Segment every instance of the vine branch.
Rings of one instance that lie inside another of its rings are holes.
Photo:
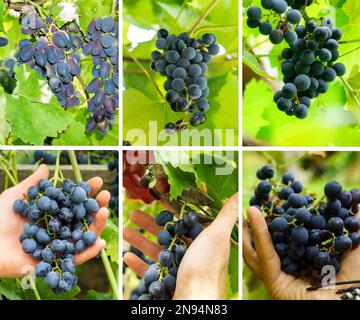
[[[142,65],[138,60],[138,59],[129,53],[129,54],[131,58],[139,67],[150,81],[152,82],[155,87],[157,91],[163,100],[165,98],[164,95],[160,89],[155,81],[150,74]]]
[[[205,11],[199,18],[195,23],[193,27],[192,28],[189,33],[191,37],[194,34],[196,30],[199,26],[206,18],[209,14],[215,7],[220,1],[221,0],[213,0],[209,5],[207,9]]]

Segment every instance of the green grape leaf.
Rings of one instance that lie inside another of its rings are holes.
[[[168,177],[168,182],[170,186],[170,200],[174,199],[182,195],[183,190],[187,190],[191,187],[196,187],[194,172],[189,172],[189,167],[187,167],[187,171],[183,171],[180,167],[182,166],[178,163],[182,163],[180,160],[177,164],[174,160],[170,163],[163,153],[157,152],[156,151],[155,155],[157,163],[162,165],[165,172]]]
[[[65,130],[69,124],[74,120],[59,104],[55,97],[48,103],[45,104],[32,102],[24,96],[18,96],[18,97],[6,94],[6,102],[2,106],[5,110],[5,115],[11,126],[13,134],[21,139],[26,143],[37,145],[42,145],[44,141],[47,137],[56,137],[59,131]]]
[[[244,132],[245,138],[255,138],[261,127],[268,125],[270,122],[263,117],[263,115],[267,108],[273,107],[273,92],[263,80],[258,80],[252,79],[247,85],[245,89],[244,95],[243,108],[243,120]]]
[[[78,12],[80,17],[80,25],[82,29],[86,31],[89,24],[94,18],[103,18],[112,15],[113,12],[112,7],[113,1],[103,0],[76,0],[75,3],[78,8]]]
[[[107,293],[101,293],[94,290],[89,290],[87,293],[87,298],[90,300],[112,300],[113,298],[113,294],[111,292]]]
[[[111,220],[108,220],[107,225],[103,232],[101,236],[101,238],[105,240],[107,244],[106,248],[106,252],[109,257],[110,257],[111,261],[116,263],[119,264],[119,233],[118,226],[114,224]]]
[[[238,155],[236,152],[232,152],[225,155],[225,153],[220,152],[214,155],[208,154],[199,154],[194,158],[196,163],[198,163],[195,168],[196,172],[196,176],[198,180],[205,183],[206,185],[207,194],[216,201],[217,207],[221,208],[224,201],[234,194],[238,191],[238,174],[237,159]],[[229,158],[234,156],[234,159]]]
[[[77,286],[76,286],[69,292],[62,292],[55,294],[43,278],[38,277],[36,280],[36,286],[39,293],[41,299],[44,300],[75,300],[76,295],[80,293],[81,289]]]
[[[134,145],[148,145],[148,139],[150,134],[149,121],[157,121],[156,132],[152,133],[157,135],[162,130],[166,123],[171,122],[175,122],[180,119],[175,112],[173,112],[167,103],[163,101],[152,101],[141,92],[132,88],[125,91],[123,96],[124,106],[123,114],[124,122],[123,126],[124,134],[124,139],[131,142]],[[172,138],[170,137],[164,139],[169,140]],[[143,130],[139,133],[138,129]]]
[[[260,64],[256,59],[254,55],[250,52],[248,50],[244,49],[243,52],[243,61],[251,70],[257,74],[266,78],[272,79],[274,80],[277,79],[273,77],[266,73]]]
[[[227,299],[238,299],[237,294],[238,294],[239,274],[239,255],[238,246],[236,245],[232,245],[231,247],[230,254],[228,270],[227,289]]]
[[[266,287],[263,282],[259,280],[245,264],[243,264],[243,299],[248,300],[268,300],[272,299]]]
[[[11,279],[0,279],[0,295],[2,295],[8,299],[11,300],[22,300],[21,293],[20,289],[15,280]]]
[[[21,65],[23,66],[13,68],[18,82],[17,91],[16,93],[20,96],[25,96],[28,100],[33,101],[43,101],[44,97],[47,101],[52,95],[49,89],[47,83],[42,79],[38,73],[25,67],[25,65]]]
[[[354,65],[350,73],[350,75],[348,79],[348,82],[352,89],[356,91],[359,91],[360,89],[360,69],[359,65]]]
[[[57,145],[70,146],[74,145],[77,146],[90,146],[94,145],[99,146],[109,146],[118,145],[118,125],[112,125],[111,128],[105,136],[102,136],[99,132],[87,133],[86,134],[85,125],[86,120],[84,119],[81,123],[76,121],[72,122],[68,128],[65,132],[60,134],[57,138],[53,140],[53,145]],[[74,119],[78,121],[78,118]]]
[[[5,108],[1,107],[0,108],[0,144],[2,145],[6,145],[6,141],[11,131],[11,128],[5,116]],[[2,87],[0,85],[0,106],[4,106],[6,103],[6,98]]]

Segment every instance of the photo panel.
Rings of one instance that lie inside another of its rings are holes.
[[[0,300],[119,300],[119,263],[118,159],[119,153],[114,151],[32,150],[0,151],[0,265]]]
[[[73,146],[119,146],[119,28],[118,1],[105,1],[99,2],[94,0],[67,2],[44,0],[31,2],[25,1],[6,1],[0,0],[0,18],[0,145]]]
[[[359,300],[360,228],[359,208],[360,196],[358,167],[360,159],[360,152],[338,151],[247,151],[243,153],[243,218],[246,222],[243,229],[243,300]]]
[[[239,233],[238,219],[239,215],[238,194],[238,152],[170,151],[123,151],[123,192],[124,196],[123,207],[123,256],[124,260],[123,277],[123,300],[237,300],[239,296],[239,263]]]
[[[125,145],[145,146],[237,146],[239,133],[238,122],[238,83],[239,79],[238,60],[238,1],[234,0],[221,1],[217,0],[195,1],[168,1],[124,1],[123,14],[123,78],[124,82],[123,103],[123,137]]]
[[[338,2],[301,0],[289,1],[256,0],[243,2],[243,146],[280,146],[284,147],[301,146],[312,146],[316,147],[333,146],[339,147],[360,145],[358,130],[360,103],[358,93],[359,61],[360,54],[358,31],[360,25],[357,19],[359,14],[358,1],[350,0]]]

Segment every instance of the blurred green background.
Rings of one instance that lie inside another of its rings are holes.
[[[338,61],[346,65],[347,71],[342,80],[339,78],[329,85],[329,91],[313,100],[308,117],[303,120],[288,116],[284,113],[279,111],[273,100],[274,92],[281,88],[282,83],[280,54],[283,48],[288,47],[284,40],[280,45],[272,45],[267,36],[262,36],[257,29],[250,29],[246,24],[246,10],[251,5],[261,6],[261,0],[243,0],[243,93],[244,97],[243,112],[244,145],[306,146],[360,146],[360,103],[359,99],[360,79],[360,67],[359,63],[360,51],[359,29],[360,25],[360,13],[359,0],[318,0],[305,9],[309,16],[317,19],[325,17],[329,17],[334,20],[335,24],[343,33],[342,42],[339,49],[340,55]]]
[[[317,151],[305,152],[281,152],[277,151],[271,152],[268,151],[264,152],[245,151],[243,154],[243,214],[245,218],[246,209],[256,186],[259,181],[256,176],[256,171],[266,164],[272,165],[276,170],[275,180],[279,180],[284,172],[290,171],[295,175],[296,179],[303,183],[304,187],[304,192],[311,192],[323,195],[323,187],[327,181],[333,179],[339,181],[345,189],[359,188],[360,184],[360,172],[358,169],[360,166],[360,152],[348,152],[344,151],[338,152]],[[256,300],[271,299],[266,288],[261,281],[256,278],[248,267],[243,263],[243,298],[247,300]]]

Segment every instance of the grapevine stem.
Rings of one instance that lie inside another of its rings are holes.
[[[70,160],[75,177],[76,181],[78,182],[82,181],[82,178],[78,163],[77,164],[76,156],[74,150],[68,150],[68,152]]]
[[[104,248],[101,252],[101,258],[105,268],[110,284],[111,287],[116,300],[118,300],[119,297],[118,288],[117,282],[114,274],[107,256],[105,249]],[[78,182],[82,181],[82,178],[78,163],[77,162],[74,150],[69,150],[68,152],[70,160],[72,166],[76,181]]]
[[[310,18],[305,8],[300,10],[305,21],[306,22],[310,20]]]
[[[195,35],[203,31],[208,30],[218,30],[218,29],[222,30],[227,29],[235,29],[239,27],[235,25],[217,25],[215,26],[206,26],[198,27],[193,33],[193,35]]]
[[[11,174],[8,169],[4,164],[1,158],[0,159],[0,165],[2,169],[3,169],[5,173],[8,177],[11,182],[14,186],[17,184],[14,178]]]
[[[4,186],[4,190],[7,190],[9,187],[9,179],[7,175],[5,177]]]
[[[37,300],[41,300],[41,298],[38,291],[35,283],[33,277],[30,276],[29,279],[30,285],[32,289],[34,292],[36,299]]]
[[[276,160],[268,153],[268,152],[264,151],[262,152],[265,157],[270,161],[273,166],[278,167]]]
[[[87,100],[88,99],[90,98],[89,94],[86,89],[86,85],[83,79],[80,74],[75,77],[78,79],[78,80],[85,94]]]
[[[15,181],[17,182],[17,185],[19,183],[17,171],[17,160],[16,155],[17,157],[16,151],[11,151],[11,156],[13,172]]]
[[[135,57],[129,53],[130,56],[133,60],[139,67],[144,73],[148,79],[152,82],[159,94],[162,98],[163,99],[165,98],[162,92],[156,83],[154,79],[153,79],[149,73],[142,65],[137,59],[136,57]]]
[[[345,44],[354,43],[360,42],[360,39],[355,39],[353,40],[346,40],[340,41],[337,43],[341,44]]]
[[[171,33],[170,31],[171,34],[176,25],[183,11],[184,10],[188,0],[184,0],[182,5],[175,19],[174,23],[170,29]]]
[[[11,173],[15,181],[15,184],[18,184],[17,177],[16,179],[17,175],[17,174],[12,164],[10,164],[10,163],[5,157],[0,155],[1,159],[0,160],[2,160],[7,167],[8,167],[10,171],[9,172],[11,171]],[[9,159],[11,156],[11,152],[9,155]]]
[[[16,173],[16,172],[13,166],[10,162],[10,160],[12,156],[12,151],[10,151],[7,156],[7,158],[3,156],[2,155],[2,159],[6,165],[7,165],[14,177],[15,179]],[[9,160],[7,159],[8,157],[9,159]]]
[[[207,9],[205,11],[199,18],[195,23],[193,27],[190,31],[189,33],[191,37],[194,34],[196,30],[199,26],[206,18],[209,14],[215,7],[220,1],[221,0],[213,0],[209,5]]]
[[[56,187],[56,185],[59,179],[60,162],[60,153],[62,152],[58,151],[57,152],[56,165],[54,175],[54,187]]]
[[[358,47],[348,52],[341,55],[340,58],[341,58],[356,51],[360,49],[360,47]]]
[[[119,291],[117,282],[114,274],[109,261],[105,250],[103,249],[101,252],[101,256],[106,272],[107,273],[110,284],[116,300],[120,299],[119,298],[119,296],[118,291]]]
[[[285,168],[294,163],[295,163],[305,156],[307,153],[305,152],[303,153],[294,159],[288,162],[281,164],[279,164],[278,168],[281,169]]]
[[[264,40],[259,42],[254,45],[247,50],[251,51],[255,48],[263,44],[268,42],[268,39],[266,39]]]
[[[55,1],[56,0],[52,0],[51,5],[49,9],[48,17],[49,16],[51,16],[52,11],[54,7]]]

